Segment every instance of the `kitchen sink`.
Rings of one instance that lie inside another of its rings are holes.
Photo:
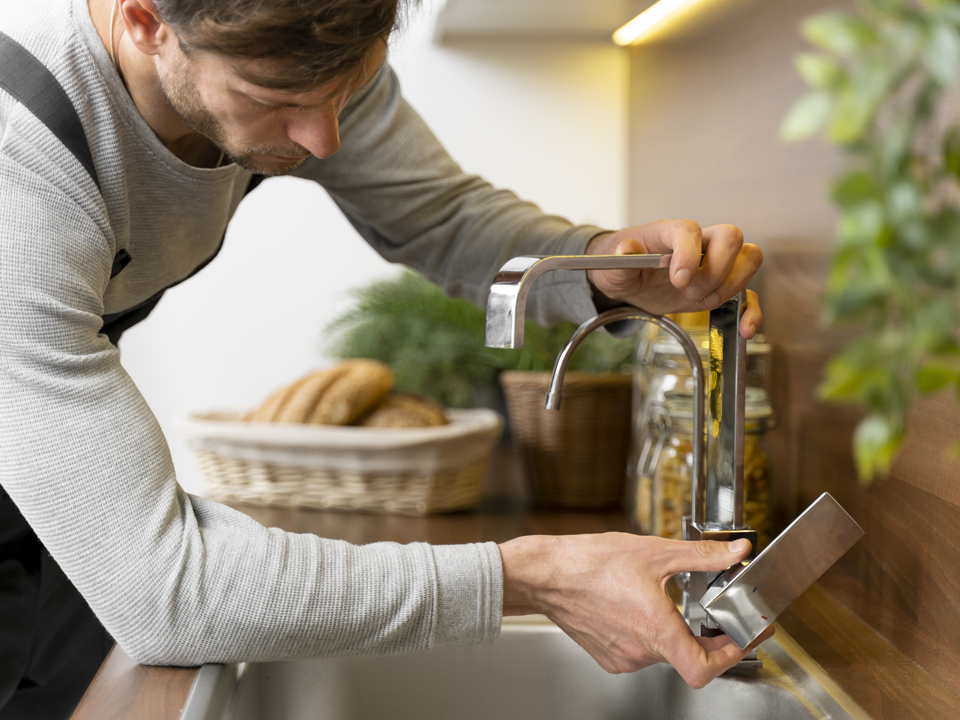
[[[420,654],[370,658],[342,658],[202,667],[181,716],[182,720],[435,720],[779,720],[838,719],[869,720],[869,716],[824,673],[781,629],[757,650],[764,667],[725,675],[700,690],[692,690],[669,665],[657,665],[632,674],[608,675],[583,650],[544,617],[506,618],[500,638],[493,646],[442,648]]]

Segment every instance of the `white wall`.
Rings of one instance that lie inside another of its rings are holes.
[[[202,492],[202,482],[188,450],[171,426],[177,414],[213,409],[255,407],[271,390],[325,363],[320,347],[322,327],[351,305],[349,290],[398,272],[362,242],[321,189],[305,181],[284,178],[268,181],[244,202],[231,225],[220,257],[196,277],[168,293],[148,320],[127,333],[120,343],[123,362],[166,431],[181,484],[190,492]],[[433,13],[428,6],[395,41],[391,57],[408,97],[463,167],[575,221],[618,227],[626,216],[626,54],[610,44],[559,42],[488,41],[440,47],[431,44]]]

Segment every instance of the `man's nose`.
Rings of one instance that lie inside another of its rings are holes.
[[[338,122],[336,113],[332,111],[322,111],[311,113],[298,113],[297,117],[292,118],[287,125],[287,134],[290,140],[305,148],[314,156],[322,159],[327,158],[336,153],[340,146]]]

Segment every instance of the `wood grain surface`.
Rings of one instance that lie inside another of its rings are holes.
[[[950,397],[919,400],[909,415],[904,449],[890,476],[865,487],[857,482],[851,450],[852,434],[860,415],[851,408],[818,402],[815,395],[826,360],[844,339],[839,333],[818,335],[809,324],[817,322],[815,309],[826,271],[825,253],[819,262],[794,246],[766,252],[764,286],[765,330],[775,346],[772,391],[781,413],[781,427],[771,436],[777,520],[788,520],[823,492],[828,490],[863,527],[867,535],[823,577],[821,586],[953,693],[960,696],[960,463],[945,452],[960,432],[960,406]]]
[[[72,716],[72,720],[174,720],[179,717],[193,683],[197,669],[187,668],[147,667],[135,663],[117,644],[111,651]]]
[[[814,585],[796,601],[778,618],[778,622],[841,688],[845,691],[875,720],[923,720],[960,718],[960,699],[919,666],[895,648],[867,624],[859,620],[818,585]]]

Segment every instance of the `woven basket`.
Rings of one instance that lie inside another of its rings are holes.
[[[499,376],[505,394],[514,440],[522,452],[528,484],[534,501],[542,505],[587,508],[615,506],[622,502],[631,440],[632,380],[629,375],[615,374],[567,373],[563,387],[561,408],[559,412],[544,410],[544,404],[551,373],[506,371]]]
[[[389,429],[239,422],[239,414],[217,413],[180,417],[176,427],[191,445],[203,475],[208,497],[223,502],[281,507],[343,510],[420,515],[470,508],[478,503],[492,451],[502,431],[503,419],[495,412],[483,409],[446,411],[451,423],[443,427],[408,429]]]

